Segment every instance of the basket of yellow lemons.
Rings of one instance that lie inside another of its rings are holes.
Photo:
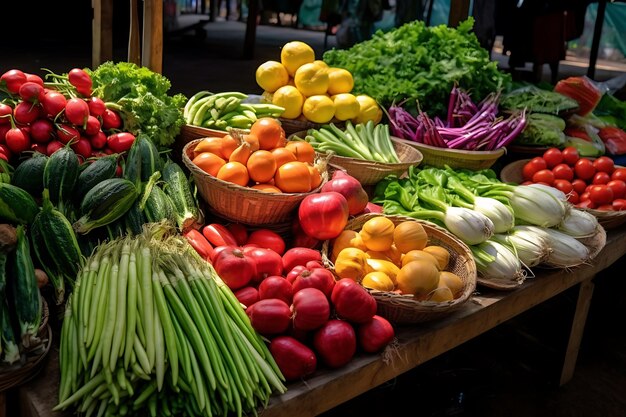
[[[262,96],[265,102],[274,104],[285,109],[279,118],[287,135],[300,131],[318,127],[331,122],[340,125],[349,119],[357,123],[364,123],[371,119],[374,123],[379,123],[383,115],[382,110],[374,99],[366,95],[352,95],[354,81],[351,73],[346,69],[328,66],[323,60],[316,60],[314,51],[311,46],[301,41],[286,42],[281,49],[280,60],[269,60],[258,66],[255,75],[257,83],[263,90]]]
[[[477,268],[470,248],[449,232],[433,223],[404,216],[370,213],[354,217],[337,238],[323,243],[322,254],[325,262],[338,278],[351,278],[369,290],[378,303],[378,314],[397,324],[419,323],[443,317],[463,306],[470,298],[475,289],[477,281]]]

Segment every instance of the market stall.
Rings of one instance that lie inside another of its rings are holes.
[[[255,75],[261,93],[199,91],[190,97],[169,94],[170,82],[156,71],[127,62],[106,62],[92,68],[37,75],[11,69],[0,76],[0,182],[2,233],[2,380],[10,382],[1,391],[19,393],[21,414],[36,416],[84,414],[91,415],[205,415],[261,412],[265,415],[320,414],[480,335],[506,321],[576,286],[579,294],[560,380],[563,385],[572,376],[592,293],[594,276],[621,258],[625,247],[626,169],[613,159],[626,152],[620,114],[624,103],[603,93],[588,79],[573,76],[550,89],[513,85],[478,44],[469,20],[452,29],[414,22],[344,50],[332,50],[319,57],[307,43],[295,40],[284,44],[276,58],[259,65]],[[515,147],[534,156],[511,161]]]

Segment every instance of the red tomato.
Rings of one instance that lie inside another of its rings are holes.
[[[589,159],[585,158],[580,158],[574,166],[574,169],[576,177],[586,181],[592,179],[596,172],[596,168],[593,166],[593,162]]]
[[[611,204],[604,204],[596,207],[597,210],[606,211],[614,211],[613,205]]]
[[[555,179],[564,179],[571,182],[574,178],[574,170],[568,165],[564,163],[561,163],[552,168],[552,171],[554,175]]]
[[[598,206],[590,200],[582,200],[574,206],[578,207],[576,208],[581,208],[594,209]]]
[[[533,182],[538,183],[538,182],[543,183],[550,185],[554,184],[555,177],[554,173],[549,169],[543,169],[539,171],[538,171],[533,175],[532,180]]]
[[[611,179],[614,180],[621,180],[626,181],[626,168],[620,167],[621,168],[616,168],[611,175]]]
[[[590,190],[589,199],[598,205],[609,204],[613,201],[613,192],[611,188],[604,184],[601,185],[593,185]]]
[[[612,189],[614,199],[621,199],[625,197],[626,195],[626,182],[621,180],[612,180],[607,183],[608,187]]]
[[[607,184],[610,180],[610,176],[607,172],[601,171],[599,171],[594,174],[592,181],[592,184]]]
[[[617,211],[621,211],[626,210],[626,199],[618,198],[619,199],[615,199],[612,204],[614,210]]]
[[[584,191],[586,192],[580,193],[579,197],[579,201],[581,202],[585,201],[589,201],[590,199],[590,192],[588,191]]]
[[[543,158],[539,157],[534,157],[523,166],[522,173],[524,180],[532,180],[532,176],[537,172],[543,169],[547,169],[547,163]]]
[[[577,148],[570,146],[571,147],[566,147],[562,150],[563,162],[569,165],[569,166],[573,166],[577,162],[580,157]]]
[[[580,202],[580,198],[578,193],[575,191],[571,191],[568,195],[567,193],[567,198],[568,202],[572,204],[576,204]]]
[[[558,178],[554,180],[553,187],[558,189],[567,195],[573,191],[573,188],[572,183],[565,179],[560,179]]]
[[[559,164],[563,162],[563,156],[561,150],[555,147],[552,147],[545,151],[542,157],[546,162],[548,168],[552,168]]]
[[[582,180],[577,178],[572,181],[573,190],[577,192],[579,195],[586,191],[585,190],[587,186],[586,182]]]
[[[252,243],[256,244],[260,247],[270,249],[282,256],[285,253],[286,245],[282,237],[277,233],[271,230],[267,229],[257,229],[249,234],[248,238],[246,243]]]
[[[596,169],[596,171],[604,172],[607,173],[611,174],[613,172],[614,168],[614,161],[610,158],[606,156],[600,156],[600,157],[596,159],[593,161],[593,165]]]

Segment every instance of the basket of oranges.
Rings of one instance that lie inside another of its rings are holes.
[[[187,143],[183,148],[182,157],[184,163],[192,174],[199,193],[211,209],[222,218],[250,225],[269,225],[285,223],[292,220],[294,211],[305,196],[319,191],[328,178],[325,160],[319,158],[312,147],[305,143],[291,144],[286,141],[284,131],[279,121],[270,117],[257,120],[248,132],[232,130],[227,135],[198,138]]]
[[[397,324],[420,323],[443,317],[463,306],[470,298],[476,287],[477,271],[474,259],[469,247],[449,232],[433,223],[405,216],[368,213],[353,218],[338,237],[330,241],[325,241],[322,247],[323,258],[338,278],[350,278],[359,282],[371,292],[378,305],[378,314]]]

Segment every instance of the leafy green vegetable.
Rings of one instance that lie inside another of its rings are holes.
[[[472,96],[480,100],[492,92],[505,89],[511,81],[510,75],[499,71],[496,61],[491,61],[487,50],[481,47],[475,35],[472,31],[474,20],[470,17],[455,29],[444,25],[427,27],[423,21],[413,21],[387,32],[377,31],[371,39],[361,42],[346,50],[333,49],[324,53],[323,58],[328,65],[347,69],[352,73],[355,82],[353,91],[358,94],[367,94],[375,99],[386,108],[405,99],[418,100],[422,110],[444,118],[447,108],[449,95],[455,83],[466,88],[472,88]]]
[[[566,122],[560,117],[548,114],[540,113],[532,113],[527,116],[527,123],[523,131],[515,138],[514,143],[520,145],[525,145],[554,146],[559,147],[563,146],[565,139],[564,129],[566,128]]]
[[[503,95],[500,101],[500,105],[503,109],[512,110],[518,110],[525,109],[529,112],[544,113],[558,115],[563,112],[574,111],[578,109],[578,103],[574,100],[560,93],[539,88],[533,85],[527,85]]]
[[[171,95],[167,94],[172,85],[166,77],[145,67],[140,67],[135,64],[126,62],[113,63],[109,61],[102,64],[90,72],[93,82],[93,94],[103,99],[108,106],[120,110],[124,123],[124,129],[136,135],[145,134],[158,146],[165,147],[172,144],[179,133],[181,126],[185,123],[182,111],[187,99],[183,94]]]
[[[622,101],[611,95],[605,93],[592,113],[597,116],[605,122],[618,127],[626,131],[626,101]]]

